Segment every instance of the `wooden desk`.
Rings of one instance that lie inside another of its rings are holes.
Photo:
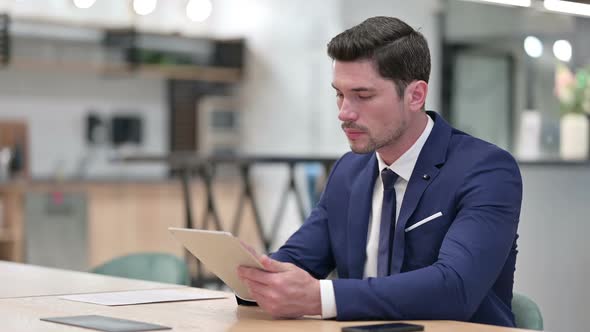
[[[81,331],[86,330],[40,321],[39,318],[46,317],[95,314],[142,321],[168,326],[179,332],[190,331],[224,331],[241,332],[256,331],[289,332],[312,331],[339,332],[343,326],[368,324],[374,324],[379,322],[346,322],[324,321],[314,318],[294,320],[274,320],[256,307],[237,307],[232,294],[226,293],[229,297],[225,299],[180,302],[112,307],[63,300],[56,297],[40,297],[5,299],[0,300],[0,320],[4,331]],[[416,323],[426,325],[426,332],[505,332],[522,330],[502,328],[492,326],[449,321],[417,321]]]
[[[62,316],[95,314],[142,321],[168,326],[179,332],[202,331],[263,332],[267,331],[290,332],[308,331],[339,332],[343,326],[370,324],[375,324],[380,322],[340,322],[310,318],[294,320],[274,320],[257,307],[238,307],[232,293],[221,293],[227,298],[196,301],[190,301],[111,307],[71,301],[61,299],[57,296],[37,296],[0,299],[0,322],[2,322],[2,331],[25,331],[29,332],[44,331],[87,331],[79,328],[41,321],[40,318]],[[39,295],[45,293],[81,293],[105,291],[146,289],[172,285],[154,283],[60,270],[0,262],[0,286],[3,293],[14,287],[13,293]],[[414,321],[425,326],[427,332],[500,332],[525,331],[485,325],[448,321]],[[195,292],[196,288],[182,287],[186,292]]]
[[[100,292],[132,290],[185,287],[178,285],[152,282],[105,276],[88,273],[62,270],[10,262],[0,261],[0,298],[25,297],[35,296],[54,295]]]

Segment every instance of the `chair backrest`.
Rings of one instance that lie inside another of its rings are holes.
[[[542,315],[540,309],[536,303],[532,300],[526,296],[522,294],[514,293],[512,301],[512,309],[515,316],[516,327],[520,328],[536,330],[543,331],[543,320]]]
[[[91,272],[101,274],[136,279],[167,283],[189,285],[190,282],[188,270],[186,263],[179,258],[173,255],[165,253],[138,253],[115,258],[108,262],[92,269]]]

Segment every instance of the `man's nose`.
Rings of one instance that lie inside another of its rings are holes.
[[[338,117],[339,120],[345,122],[355,121],[358,119],[358,115],[351,106],[349,102],[348,102],[345,98],[340,106]]]

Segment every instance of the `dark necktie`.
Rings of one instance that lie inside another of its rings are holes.
[[[390,260],[393,243],[393,236],[395,227],[396,205],[396,195],[394,185],[398,177],[398,175],[387,167],[381,173],[381,177],[383,184],[383,196],[378,250],[377,271],[377,277],[383,277],[389,275]]]

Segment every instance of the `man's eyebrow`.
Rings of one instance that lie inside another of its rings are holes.
[[[357,92],[372,92],[376,90],[377,89],[366,87],[358,87],[350,89],[350,91]],[[340,91],[340,89],[338,89],[332,82],[331,86],[336,90]]]
[[[351,91],[360,92],[371,92],[376,90],[374,88],[362,87],[359,87],[351,89]]]

